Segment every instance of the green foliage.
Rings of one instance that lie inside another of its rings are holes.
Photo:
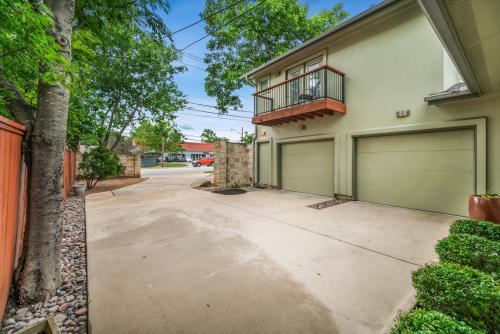
[[[500,195],[496,194],[487,193],[483,194],[475,195],[483,198],[497,199],[500,198]]]
[[[219,138],[215,132],[211,129],[204,129],[202,132],[201,137],[201,141],[205,143],[214,143],[219,140]]]
[[[500,242],[492,241],[478,236],[466,234],[452,234],[438,242],[435,248],[436,252],[442,262],[451,262],[472,267],[485,272],[494,273],[500,277]]]
[[[464,322],[458,321],[449,316],[442,313],[430,310],[415,310],[400,317],[390,333],[393,334],[487,334],[483,331],[474,329],[465,324]]]
[[[99,146],[88,152],[82,153],[82,162],[79,164],[80,176],[86,180],[88,190],[94,188],[98,181],[113,176],[119,176],[123,167],[117,155],[105,146]]]
[[[25,0],[0,0],[0,73],[5,80],[13,84],[28,104],[35,106],[36,104],[38,82],[41,80],[51,84],[61,78],[54,71],[56,64],[68,64],[59,53],[60,48],[53,36],[47,33],[54,25],[52,13],[42,2],[36,2]],[[0,89],[0,108],[5,116],[8,112],[4,105],[6,98],[13,97],[11,92]],[[43,67],[44,71],[39,70]]]
[[[245,131],[245,132],[242,138],[241,137],[241,142],[245,143],[246,144],[250,144],[254,141],[255,137],[255,134],[251,133],[250,135],[249,133]]]
[[[500,328],[499,308],[500,304],[500,288],[491,276],[474,269],[451,263],[430,264],[419,269],[413,273],[413,284],[417,292],[416,298],[418,306],[427,309],[433,309],[451,316],[466,323],[473,328],[485,330],[490,333],[495,333],[496,329]]]
[[[496,224],[486,221],[480,221],[465,219],[463,220],[457,220],[451,225],[450,230],[450,234],[459,233],[463,233],[468,234],[475,235],[486,238],[493,241],[500,241],[500,225]]]
[[[148,120],[144,120],[140,122],[139,126],[132,131],[132,135],[137,144],[141,145],[148,151],[159,153],[162,151],[162,143],[163,141],[165,151],[173,153],[181,151],[182,147],[181,145],[184,141],[184,137],[173,122],[166,120],[158,120],[153,122]]]
[[[168,29],[161,18],[162,13],[167,15],[170,9],[168,0],[134,0],[130,1],[112,0],[89,0],[76,2],[72,47],[73,51],[73,62],[77,69],[72,75],[68,130],[68,142],[73,143],[79,140],[88,144],[99,143],[106,143],[109,138],[118,138],[117,145],[126,128],[145,118],[171,115],[184,101],[173,79],[173,75],[184,69],[170,65],[178,56],[171,41]]]
[[[229,108],[241,108],[242,104],[235,92],[243,86],[244,82],[239,78],[248,71],[297,46],[307,40],[333,27],[346,18],[348,14],[343,8],[343,4],[336,4],[329,10],[324,10],[314,15],[309,15],[309,6],[301,4],[298,0],[247,0],[236,5],[224,12],[207,19],[205,30],[212,35],[207,45],[208,51],[205,58],[208,74],[205,79],[205,89],[208,95],[216,98],[218,109],[226,113]],[[233,0],[207,0],[202,16],[206,16],[234,2]],[[255,5],[259,5],[251,10]]]

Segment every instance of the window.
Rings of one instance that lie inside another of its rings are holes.
[[[261,80],[259,83],[259,90],[263,90],[268,88],[269,86],[269,78],[268,78]]]

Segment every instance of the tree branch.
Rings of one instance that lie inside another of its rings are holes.
[[[26,133],[30,135],[33,124],[35,115],[35,108],[31,104],[27,103],[22,94],[17,88],[14,84],[7,80],[4,75],[0,73],[0,90],[7,92],[7,96],[3,97],[6,106],[9,111],[15,118],[19,122],[24,125],[27,129]]]

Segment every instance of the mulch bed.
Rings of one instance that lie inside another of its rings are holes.
[[[310,205],[306,206],[308,207],[320,210],[330,207],[348,202],[349,201],[345,200],[334,199],[332,200],[326,201]]]
[[[36,323],[48,316],[53,316],[62,333],[71,334],[78,334],[87,333],[87,272],[86,249],[85,201],[84,197],[73,196],[67,198],[64,204],[61,266],[62,284],[57,290],[55,295],[50,297],[43,303],[38,303],[22,307],[15,307],[11,302],[6,311],[3,326],[3,333],[12,334],[28,326]]]
[[[213,194],[214,193],[225,195],[237,195],[246,193],[247,191],[243,189],[239,188],[226,188],[228,189],[224,189],[212,190]]]
[[[144,181],[149,178],[119,178],[117,179],[112,179],[99,181],[94,189],[87,189],[85,192],[86,195],[89,194],[111,191],[124,187],[139,183]],[[80,184],[85,184],[85,181],[79,181],[77,182]]]

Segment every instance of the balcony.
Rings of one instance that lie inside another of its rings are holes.
[[[326,65],[319,68],[265,89],[253,94],[254,96],[255,115],[252,120],[253,124],[272,126],[306,120],[307,118],[324,117],[324,115],[332,115],[336,112],[342,113],[346,113],[346,107],[344,103],[344,73],[332,67]]]

